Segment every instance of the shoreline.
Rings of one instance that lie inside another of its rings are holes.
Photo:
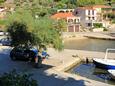
[[[34,78],[38,80],[39,86],[54,86],[56,85],[51,85],[51,83],[57,83],[62,84],[59,86],[101,86],[99,85],[108,86],[115,86],[113,85],[102,82],[90,79],[91,78],[84,77],[77,75],[65,72],[66,71],[76,65],[80,63],[81,60],[85,60],[86,58],[91,59],[95,57],[95,56],[99,58],[104,58],[105,52],[92,51],[82,50],[77,50],[63,49],[65,50],[61,52],[54,50],[56,49],[50,48],[48,48],[48,53],[50,56],[49,58],[43,61],[43,64],[48,66],[52,66],[51,67],[46,69],[42,68],[44,69],[39,69],[36,71],[35,72],[36,68],[33,72],[35,74]],[[83,36],[87,34],[79,34],[73,37],[65,38],[63,39],[65,40],[78,40],[87,39],[89,38]],[[66,82],[60,82],[61,79],[66,80],[71,79],[69,78],[73,79],[69,81],[65,83]],[[54,75],[55,77],[56,78],[51,77],[49,77],[53,80],[49,81],[50,80],[46,77],[48,77]],[[3,50],[7,47],[0,46],[2,51],[3,48]],[[81,79],[82,80],[84,84],[81,83]],[[115,54],[112,54],[112,56],[115,56]],[[45,84],[44,82],[48,82],[47,81],[49,82]],[[106,35],[101,34],[104,36]],[[29,70],[28,72],[30,72]],[[57,80],[58,79],[60,80]]]
[[[85,59],[84,58],[89,56],[90,60],[92,57],[93,55],[94,57],[94,54],[102,58],[104,58],[102,57],[106,54],[103,52],[94,52],[96,51],[92,52],[90,51],[74,50],[64,49],[64,51],[60,52],[54,50],[50,48],[48,51],[50,51],[49,54],[50,52],[51,56],[49,59],[50,61],[53,57],[53,61],[52,64],[54,67],[50,69],[49,69],[45,71],[49,74],[52,74],[53,73],[57,75],[57,77],[71,77],[75,79],[76,80],[78,80],[83,79],[81,80],[92,82],[90,83],[84,82],[88,84],[85,86],[98,86],[102,85],[107,86],[115,86],[110,84],[109,84],[98,81],[92,80],[85,77],[84,77],[77,75],[76,75],[66,72],[67,70],[73,67],[81,62],[81,59]],[[74,57],[71,55],[79,55],[75,57]],[[48,63],[48,65],[51,65],[51,63]],[[46,64],[47,64],[47,62],[43,62]],[[59,63],[58,61],[55,60],[59,60]],[[57,65],[56,63],[57,62]],[[54,64],[56,65],[53,65]]]
[[[63,40],[71,40],[69,39],[75,40],[73,39],[77,40],[82,39],[86,39],[91,38],[92,39],[96,39],[109,40],[115,40],[115,37],[112,36],[107,34],[101,33],[89,33],[85,32],[87,33],[75,33],[71,34],[73,33],[67,34],[65,34],[62,36]]]
[[[15,67],[19,67],[18,68],[18,71],[22,72],[22,70],[26,70],[27,73],[31,73],[34,74],[33,78],[38,81],[39,85],[40,86],[101,86],[99,85],[108,86],[115,86],[113,85],[102,82],[90,79],[91,78],[84,77],[77,75],[65,72],[67,69],[72,67],[74,63],[74,65],[75,65],[81,61],[81,59],[87,56],[92,56],[90,55],[94,56],[94,54],[97,55],[102,56],[100,55],[105,53],[96,52],[92,52],[92,55],[90,51],[85,51],[73,50],[63,49],[65,50],[61,52],[54,50],[56,49],[50,48],[48,48],[48,52],[50,55],[51,56],[47,59],[43,61],[43,63],[44,67],[41,69],[29,68],[28,70],[29,65],[27,63],[23,62],[21,62],[23,64],[20,64],[20,62],[15,62],[11,61],[8,56],[4,55],[6,56],[3,62],[5,61],[6,62],[9,61],[11,68],[8,70],[10,70]],[[5,50],[10,49],[9,47],[5,46],[0,46],[1,47],[0,49],[1,51]],[[1,54],[7,54],[5,53],[9,54],[7,53],[9,52],[5,51]],[[44,82],[48,82],[49,83],[44,83]],[[58,84],[58,85],[56,84],[57,82]],[[7,63],[2,63],[5,64]],[[74,58],[73,56],[74,54]],[[7,58],[7,61],[6,60]],[[17,66],[16,65],[17,63]]]
[[[62,54],[59,56],[58,57],[59,53],[59,51],[57,55],[56,53],[54,54],[58,56],[56,56],[57,58],[61,57],[62,58],[61,61],[62,59],[62,64],[58,64],[54,66],[56,67],[52,67],[54,68],[47,70],[49,73],[49,70],[50,70],[50,74],[51,72],[51,71],[56,74],[57,74],[57,76],[65,77],[66,74],[66,77],[72,77],[77,80],[83,79],[84,81],[88,81],[92,83],[83,82],[88,84],[84,85],[87,86],[98,86],[102,85],[107,86],[114,86],[114,85],[102,82],[89,79],[88,78],[73,74],[72,74],[65,72],[69,69],[70,69],[81,62],[81,61],[85,61],[87,57],[89,60],[93,60],[91,59],[95,57],[95,56],[99,58],[104,58],[105,54],[105,52],[92,51],[82,50],[74,50],[64,49],[64,51],[60,52]],[[72,36],[70,36],[63,38],[63,41],[70,40],[77,40],[88,39],[90,35],[90,37],[93,37],[97,39],[112,40],[113,40],[113,38],[107,35],[103,34],[100,34],[100,32],[98,36],[98,33],[95,34],[79,34]],[[71,56],[67,57],[66,54],[69,54],[67,55],[71,54]],[[73,57],[73,55],[77,55],[79,57]],[[115,56],[115,54],[113,53],[110,55]],[[67,62],[65,63],[67,64],[63,64],[63,61]],[[53,57],[55,58],[55,56],[51,56]],[[65,60],[70,59],[67,61]],[[74,60],[77,59],[79,60]],[[64,86],[66,86],[65,84]],[[68,84],[67,86],[69,86]],[[79,86],[81,86],[80,84]],[[66,59],[63,59],[64,58]]]

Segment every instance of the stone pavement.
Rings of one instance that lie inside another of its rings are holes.
[[[88,78],[79,76],[80,75],[76,75],[64,72],[64,69],[71,65],[73,65],[73,63],[77,62],[81,59],[79,57],[75,57],[71,56],[80,53],[75,50],[65,50],[61,52],[58,52],[53,49],[49,48],[48,51],[48,52],[50,55],[51,56],[47,59],[43,61],[43,68],[39,69],[37,69],[33,68],[32,64],[30,63],[19,61],[11,61],[11,59],[9,57],[9,53],[10,49],[7,47],[1,47],[0,50],[0,74],[5,73],[3,72],[8,72],[14,69],[18,70],[16,71],[18,72],[29,73],[33,74],[33,78],[37,80],[39,84],[39,86],[102,86],[100,85],[107,86],[115,86],[113,85],[108,84],[98,81],[92,80]]]

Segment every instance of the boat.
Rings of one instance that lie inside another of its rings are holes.
[[[109,71],[108,69],[108,73],[109,73],[111,78],[115,80],[115,70],[110,69]]]
[[[115,49],[107,48],[106,51],[105,58],[100,59],[102,58],[93,58],[93,63],[94,63],[96,67],[104,69],[108,69],[106,70],[110,69],[114,69],[115,71],[115,60],[111,59],[107,59],[108,50],[109,51],[115,50]]]

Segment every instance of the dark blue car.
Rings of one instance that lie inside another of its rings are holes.
[[[33,48],[28,49],[21,47],[16,47],[12,49],[10,53],[10,58],[13,60],[20,60],[29,61],[31,58],[31,61],[34,61],[34,58],[39,55],[38,54],[39,51],[37,49]],[[44,52],[43,50],[41,58],[42,57],[44,58],[50,55],[47,54],[47,52]]]

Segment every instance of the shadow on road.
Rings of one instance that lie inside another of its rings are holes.
[[[11,49],[9,48],[2,48],[4,49],[0,49],[0,75],[6,72],[9,72],[15,69],[16,71],[22,73],[26,73],[33,74],[33,78],[37,80],[39,85],[40,86],[85,86],[84,81],[85,80],[76,80],[72,78],[68,77],[69,78],[63,78],[63,75],[62,77],[57,75],[58,74],[55,74],[47,75],[46,70],[47,70],[53,67],[54,66],[48,65],[43,64],[43,68],[37,69],[33,68],[33,64],[31,63],[26,62],[22,61],[12,61],[9,56],[9,53]]]

